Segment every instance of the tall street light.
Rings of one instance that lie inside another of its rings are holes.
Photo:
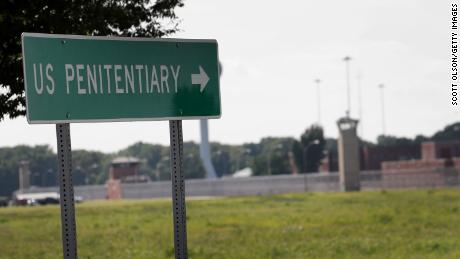
[[[362,89],[361,85],[362,81],[362,75],[360,74],[359,73],[357,77],[358,93],[358,117],[360,122],[359,125],[359,137],[360,135],[361,139],[364,139],[363,132],[363,127],[362,108]]]
[[[321,125],[321,102],[320,89],[320,85],[321,81],[320,79],[316,79],[315,81],[317,88],[317,102],[318,108],[317,106],[318,112],[318,125]]]
[[[351,113],[350,98],[351,100],[350,93],[350,86],[349,69],[349,63],[352,59],[351,57],[347,56],[343,59],[345,61],[346,67],[346,74],[347,92],[347,105],[346,116],[349,117],[350,117]]]
[[[385,117],[384,100],[384,86],[385,85],[381,84],[378,86],[380,89],[381,104],[381,108],[382,130],[382,134],[385,135]]]

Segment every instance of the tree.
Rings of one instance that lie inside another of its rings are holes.
[[[456,140],[460,140],[460,122],[446,126],[444,129],[437,132],[433,135],[432,140],[437,141],[443,141]]]
[[[118,156],[124,156],[140,158],[143,162],[140,164],[139,171],[139,175],[147,175],[153,180],[159,179],[156,170],[157,165],[160,161],[162,159],[169,156],[169,149],[163,146],[159,145],[150,144],[141,142],[138,142],[118,152]]]
[[[184,178],[187,179],[191,179],[204,178],[206,174],[205,171],[204,167],[202,165],[201,159],[199,153],[199,145],[193,142],[184,142],[183,147],[183,156]]]
[[[251,153],[250,149],[245,147],[247,145],[253,145],[251,144],[236,145],[234,146],[232,145],[222,144],[214,142],[215,143],[211,143],[211,159],[218,177],[224,177],[232,174],[239,170],[249,166],[250,154]]]
[[[147,175],[153,180],[170,180],[170,148],[164,146],[138,142],[118,152],[118,155],[123,156],[129,156],[139,158],[143,161],[140,166],[139,171],[140,174]],[[199,146],[193,142],[183,142],[183,163],[184,175],[185,179],[202,178],[206,175],[199,155]]]
[[[34,32],[64,34],[95,35],[110,35],[134,37],[160,37],[174,33],[178,30],[178,22],[174,8],[183,6],[183,0],[158,0],[151,4],[151,0],[23,0],[2,0],[0,4],[0,89],[4,88],[0,92],[0,121],[6,116],[13,118],[24,115],[26,107],[24,92],[21,47],[21,32]]]
[[[301,135],[300,140],[293,144],[292,151],[294,155],[297,165],[301,172],[318,172],[319,166],[321,161],[324,157],[324,152],[325,142],[323,130],[321,126],[317,125],[312,125]]]
[[[380,146],[384,147],[399,146],[412,146],[418,144],[412,139],[403,137],[399,137],[388,135],[379,135],[377,138],[377,145]]]
[[[254,147],[248,150],[253,150],[251,153],[254,157],[252,164],[252,168],[255,175],[268,175],[291,174],[293,169],[290,167],[288,155],[289,151],[290,151],[295,140],[291,138],[277,138],[269,137],[262,139],[258,147]]]
[[[55,155],[50,147],[45,145],[32,147],[19,145],[21,146],[0,148],[0,196],[8,196],[19,187],[18,178],[19,165],[21,161],[29,161],[30,177],[30,184],[36,186],[50,186],[56,184],[57,173],[56,154]]]
[[[94,151],[80,150],[73,150],[72,153],[73,181],[74,185],[97,184],[101,184],[105,183],[106,178],[111,157],[101,152]],[[99,175],[103,174],[105,177],[102,182],[98,182]]]

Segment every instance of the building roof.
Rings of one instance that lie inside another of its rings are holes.
[[[253,174],[252,169],[249,167],[247,167],[243,169],[234,173],[232,176],[234,178],[242,178],[251,177]]]
[[[111,164],[121,164],[136,163],[140,163],[141,161],[140,159],[133,157],[117,157],[112,160]]]

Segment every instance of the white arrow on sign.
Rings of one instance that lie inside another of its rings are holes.
[[[209,77],[201,66],[199,66],[200,73],[198,74],[191,74],[191,80],[193,85],[198,84],[200,85],[200,92],[203,92],[209,80]]]

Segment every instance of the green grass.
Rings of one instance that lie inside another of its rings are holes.
[[[190,258],[341,258],[460,258],[460,189],[439,190],[384,191],[351,193],[314,193],[228,198],[202,201],[196,200],[187,202],[188,244]],[[77,205],[77,222],[79,258],[170,258],[174,257],[172,230],[171,207],[169,201],[158,201],[142,201],[88,202]],[[0,208],[0,258],[61,258],[59,206],[54,206],[28,208]]]

